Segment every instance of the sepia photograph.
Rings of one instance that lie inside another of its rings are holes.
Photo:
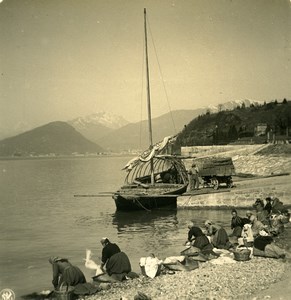
[[[289,299],[291,292],[291,72],[291,0],[0,0],[0,300],[73,300],[191,300],[240,300]]]

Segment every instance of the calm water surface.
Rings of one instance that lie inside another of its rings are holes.
[[[202,226],[205,219],[210,219],[225,226],[229,231],[230,212],[221,210],[217,211],[211,210],[202,211],[198,210],[158,211],[152,212],[116,213],[114,202],[110,195],[103,197],[74,197],[74,195],[91,194],[115,191],[123,182],[124,173],[121,169],[131,157],[100,157],[94,158],[41,159],[29,160],[0,160],[0,183],[1,197],[0,226],[0,290],[7,288],[13,289],[18,299],[22,295],[52,288],[51,282],[52,278],[51,267],[47,260],[51,255],[67,257],[84,272],[88,281],[93,277],[92,271],[85,268],[83,259],[87,249],[91,249],[93,253],[93,260],[99,263],[102,248],[99,240],[104,236],[117,243],[129,256],[134,271],[140,272],[138,264],[140,257],[147,256],[153,253],[161,259],[173,255],[179,255],[187,236],[187,223],[189,219],[196,219],[198,226]],[[288,227],[283,239],[290,239],[290,229]]]

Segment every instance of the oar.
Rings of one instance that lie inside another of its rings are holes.
[[[133,195],[135,194],[124,194],[116,193],[116,195],[119,195],[123,197],[132,197],[132,198],[136,197],[141,198],[151,198],[168,197],[177,197],[181,195],[172,194],[168,194],[162,195],[161,194],[157,195],[153,195],[139,194]]]
[[[119,195],[123,197],[129,197],[136,198],[134,197],[145,198],[149,198],[170,197],[177,197],[181,195],[172,194],[158,195],[143,195],[135,194],[137,195],[132,194],[128,194],[112,193],[108,193],[106,194],[83,194],[77,195],[79,194],[74,195],[74,197],[82,197],[86,198],[87,197],[107,197],[113,195]]]
[[[114,194],[115,193],[109,193],[109,192],[106,194],[79,194],[81,195],[75,194],[74,197],[107,197]]]

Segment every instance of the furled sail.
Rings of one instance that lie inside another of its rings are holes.
[[[135,157],[128,162],[123,169],[124,170],[130,171],[131,170],[137,165],[141,162],[147,162],[151,160],[154,156],[161,154],[164,149],[169,145],[173,143],[176,139],[177,135],[173,135],[175,136],[168,136],[166,137],[161,141],[153,145],[154,146],[150,149],[145,150],[144,152],[139,155],[140,156]]]

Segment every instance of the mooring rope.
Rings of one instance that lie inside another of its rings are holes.
[[[149,212],[152,211],[143,206],[137,198],[134,200],[137,201],[140,206],[147,211]]]

